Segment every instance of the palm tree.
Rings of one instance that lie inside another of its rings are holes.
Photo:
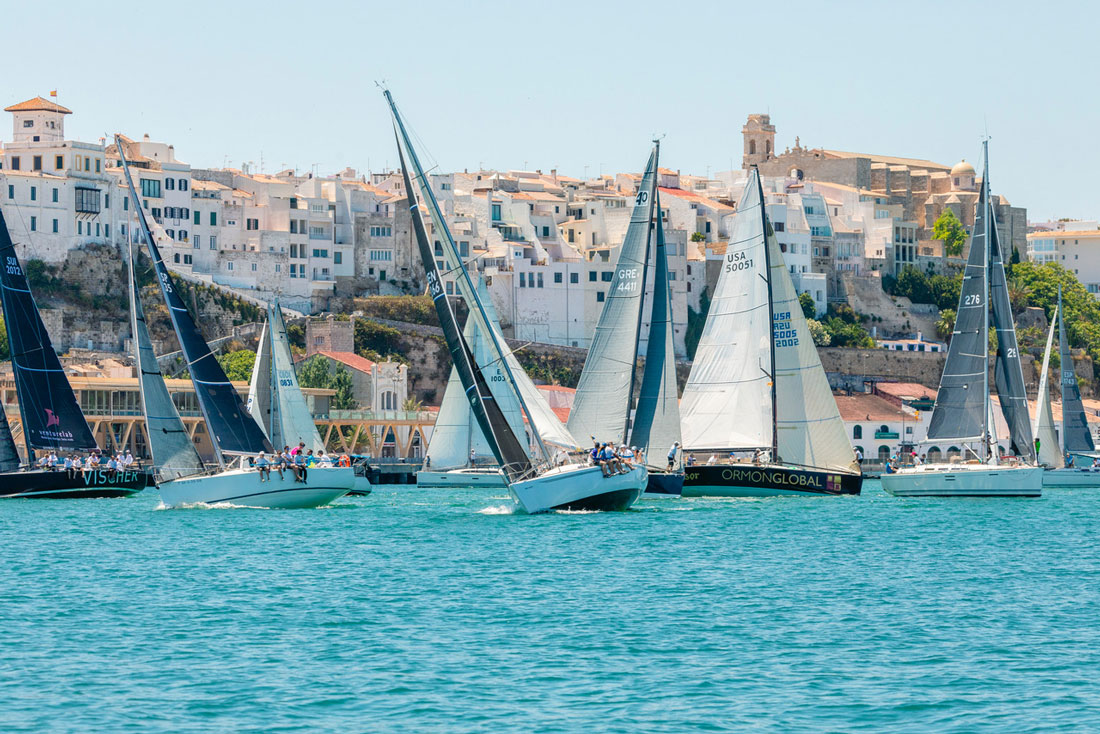
[[[1031,287],[1023,282],[1019,277],[1012,277],[1007,280],[1007,290],[1013,312],[1018,313],[1022,312],[1028,306],[1032,292]]]

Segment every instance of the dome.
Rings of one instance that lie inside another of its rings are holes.
[[[974,167],[963,159],[952,168],[950,172],[951,176],[974,176],[976,173]]]

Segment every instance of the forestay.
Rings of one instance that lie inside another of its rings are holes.
[[[16,389],[22,418],[23,432],[27,445],[33,449],[46,449],[65,452],[95,450],[96,443],[69,383],[36,306],[4,219],[0,211],[0,256],[4,260],[0,272],[0,290]]]
[[[650,324],[641,389],[631,430],[630,444],[642,448],[650,466],[664,468],[663,459],[674,443],[681,440],[679,403],[678,399],[667,254],[660,212],[660,199],[658,193],[655,197],[655,211],[656,245],[654,254],[652,302]]]
[[[753,170],[731,227],[730,239],[681,404],[681,425],[685,450],[771,448],[773,441],[771,378],[771,333],[762,194],[757,173]]]
[[[194,475],[204,471],[203,463],[169,393],[153,349],[135,276],[136,264],[131,246],[129,257],[129,278],[131,329],[139,375],[139,391],[153,463],[163,481]]]
[[[284,319],[277,300],[268,305],[268,323],[271,342],[272,370],[269,377],[272,382],[270,435],[273,446],[296,446],[304,441],[306,450],[312,449],[315,454],[325,449],[296,376]]]
[[[1063,435],[1064,451],[1071,453],[1091,453],[1096,450],[1086,418],[1065,328],[1065,320],[1063,314],[1061,289],[1059,289],[1059,329],[1060,363],[1063,421]]]
[[[1053,339],[1056,322],[1059,316],[1059,309],[1056,307],[1050,326],[1040,374],[1040,379],[1037,400],[1038,410],[1034,430],[1035,435],[1040,443],[1038,455],[1038,462],[1043,465],[1054,468],[1061,468],[1064,464],[1062,453],[1059,449],[1052,411],[1050,392],[1048,381],[1050,355],[1053,345]]]
[[[585,362],[568,422],[568,427],[573,436],[589,437],[620,443],[624,442],[631,405],[638,348],[638,339],[651,237],[658,151],[656,145],[650,156],[637,193],[631,218]]]

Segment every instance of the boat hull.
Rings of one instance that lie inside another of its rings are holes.
[[[978,465],[927,465],[901,470],[892,474],[882,474],[881,481],[884,491],[895,497],[1037,497],[1041,496],[1043,484],[1043,469],[1039,467],[1017,467]]]
[[[551,470],[535,478],[508,485],[509,491],[524,510],[531,514],[553,510],[578,510],[617,511],[627,509],[635,503],[647,485],[647,472],[644,466],[635,466],[627,473],[604,477],[601,467],[591,466],[567,465]]]
[[[1043,471],[1043,487],[1062,488],[1100,488],[1100,468],[1089,468],[1052,469]]]
[[[644,497],[663,498],[681,496],[684,483],[684,472],[655,472],[651,471],[648,475],[648,483],[644,493]]]
[[[144,489],[149,483],[149,474],[144,471],[133,471],[110,472],[106,470],[88,471],[66,471],[30,470],[0,474],[0,498],[40,498],[63,499],[86,498],[115,498],[131,496]]]
[[[322,506],[342,497],[356,486],[356,478],[352,469],[347,467],[313,467],[308,470],[307,483],[295,483],[293,472],[285,469],[281,480],[277,471],[272,471],[270,480],[261,482],[258,471],[231,470],[210,476],[189,477],[159,483],[159,488],[164,504],[169,507],[180,507],[199,504],[226,504],[277,509],[298,509]]]
[[[417,472],[417,487],[422,488],[490,488],[503,489],[507,487],[507,482],[503,474],[497,469],[460,469],[449,471],[438,471],[424,470]]]
[[[799,495],[811,496],[820,495],[860,495],[863,477],[858,474],[809,469],[799,469],[782,466],[734,465],[693,466],[685,470],[682,495],[686,497],[749,497]]]

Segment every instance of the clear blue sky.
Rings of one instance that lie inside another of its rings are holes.
[[[964,157],[978,165],[981,136],[988,126],[991,137],[993,189],[1029,209],[1029,218],[1100,217],[1100,206],[1090,181],[1100,166],[1095,41],[1100,13],[1092,4],[1003,2],[995,4],[956,2],[885,3],[581,2],[306,2],[77,2],[54,0],[5,7],[3,47],[9,66],[0,83],[5,105],[57,88],[60,102],[74,110],[68,136],[87,140],[118,131],[174,143],[180,157],[198,168],[264,160],[267,172],[287,165],[329,173],[348,165],[378,170],[396,161],[387,112],[374,80],[387,79],[400,106],[442,171],[476,167],[557,169],[576,176],[641,168],[653,132],[665,133],[662,164],[702,175],[740,165],[742,123],[750,112],[771,112],[780,151],[798,135],[806,146],[924,158],[951,164]]]

